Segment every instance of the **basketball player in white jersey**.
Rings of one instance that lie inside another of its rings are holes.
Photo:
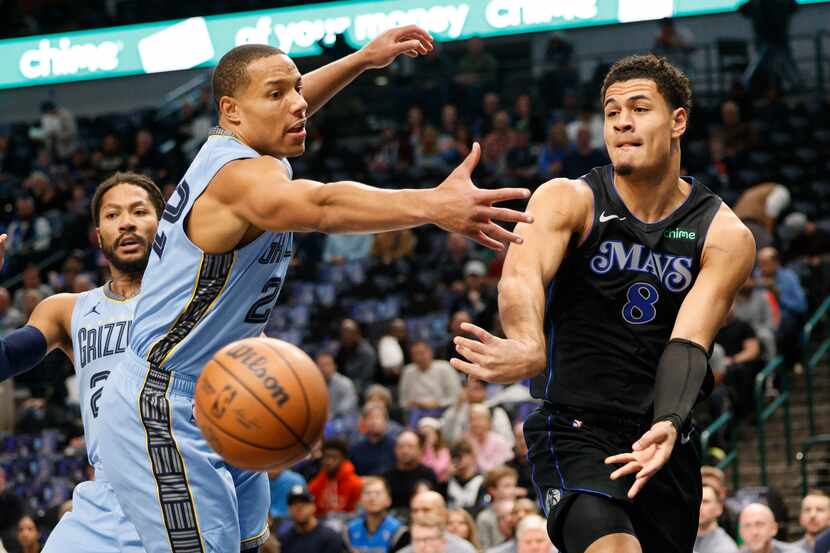
[[[496,250],[504,248],[503,242],[520,242],[519,237],[497,225],[494,220],[531,222],[527,214],[491,206],[496,202],[529,197],[525,189],[480,190],[470,181],[481,152],[477,143],[466,160],[437,188],[383,190],[352,182],[321,183],[293,177],[287,158],[301,155],[305,147],[305,124],[309,115],[365,68],[387,66],[399,53],[426,54],[432,47],[432,38],[416,26],[387,32],[388,54],[375,55],[367,48],[333,64],[340,86],[324,90],[304,84],[313,73],[303,78],[290,58],[278,49],[265,45],[240,45],[223,56],[214,72],[213,85],[220,126],[212,131],[167,204],[154,241],[126,357],[113,374],[102,399],[102,453],[108,464],[119,469],[110,481],[149,553],[238,553],[241,535],[235,514],[239,504],[224,462],[207,444],[192,418],[193,393],[202,367],[216,351],[232,341],[261,334],[280,291],[293,250],[291,231],[318,231],[332,233],[375,233],[432,224],[464,235]],[[267,491],[267,478],[260,472],[260,486]],[[264,521],[268,504],[262,506]]]

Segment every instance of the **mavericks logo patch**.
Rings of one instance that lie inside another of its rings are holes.
[[[546,493],[545,500],[545,509],[548,514],[550,514],[557,504],[561,501],[562,497],[562,491],[557,488],[549,488]]]

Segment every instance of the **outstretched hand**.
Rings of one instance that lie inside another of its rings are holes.
[[[433,222],[445,230],[462,234],[488,248],[498,251],[503,250],[505,242],[522,243],[520,236],[503,228],[493,221],[532,223],[533,219],[529,213],[503,208],[493,207],[494,203],[520,199],[527,199],[530,195],[530,190],[522,188],[507,188],[487,190],[477,188],[472,180],[472,173],[480,160],[481,152],[480,144],[475,142],[470,153],[461,163],[435,190],[441,195],[438,204],[438,214]]]
[[[5,259],[5,253],[8,239],[8,235],[4,233],[5,234],[0,234],[0,271],[3,268]]]
[[[626,464],[609,475],[612,480],[628,475],[636,473],[635,481],[628,493],[628,497],[633,499],[653,475],[663,467],[670,457],[677,437],[677,431],[670,421],[661,421],[654,424],[638,441],[633,444],[632,452],[611,456],[605,459],[605,464]]]
[[[513,383],[534,375],[544,368],[544,352],[539,352],[528,344],[518,340],[500,338],[477,326],[469,323],[462,323],[461,328],[465,332],[474,335],[478,340],[457,336],[453,339],[457,352],[469,361],[454,358],[449,361],[454,368],[469,375],[470,377],[492,383],[505,384]]]
[[[434,39],[428,32],[415,24],[402,27],[391,29],[382,33],[361,49],[360,53],[365,59],[366,67],[370,69],[384,68],[392,63],[399,55],[403,54],[413,58],[430,53],[434,48]]]

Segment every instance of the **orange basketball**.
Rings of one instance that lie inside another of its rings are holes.
[[[195,397],[195,415],[197,423],[209,444],[231,465],[249,470],[266,470],[287,467],[304,457],[321,437],[327,417],[328,401],[327,385],[320,371],[312,359],[296,346],[276,339],[257,337],[234,342],[219,350],[205,366],[197,383]]]

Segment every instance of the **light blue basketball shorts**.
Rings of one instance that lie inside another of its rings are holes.
[[[111,373],[102,395],[100,447],[108,478],[127,517],[135,526],[148,553],[225,553],[256,551],[268,536],[267,516],[270,503],[270,491],[266,473],[246,471],[227,465],[204,439],[193,417],[194,378],[150,368],[129,350],[118,368]]]
[[[73,491],[72,510],[63,516],[51,533],[42,553],[85,553],[93,551],[97,553],[144,553],[139,536],[134,526],[125,516],[110,484],[103,479],[81,482]]]

